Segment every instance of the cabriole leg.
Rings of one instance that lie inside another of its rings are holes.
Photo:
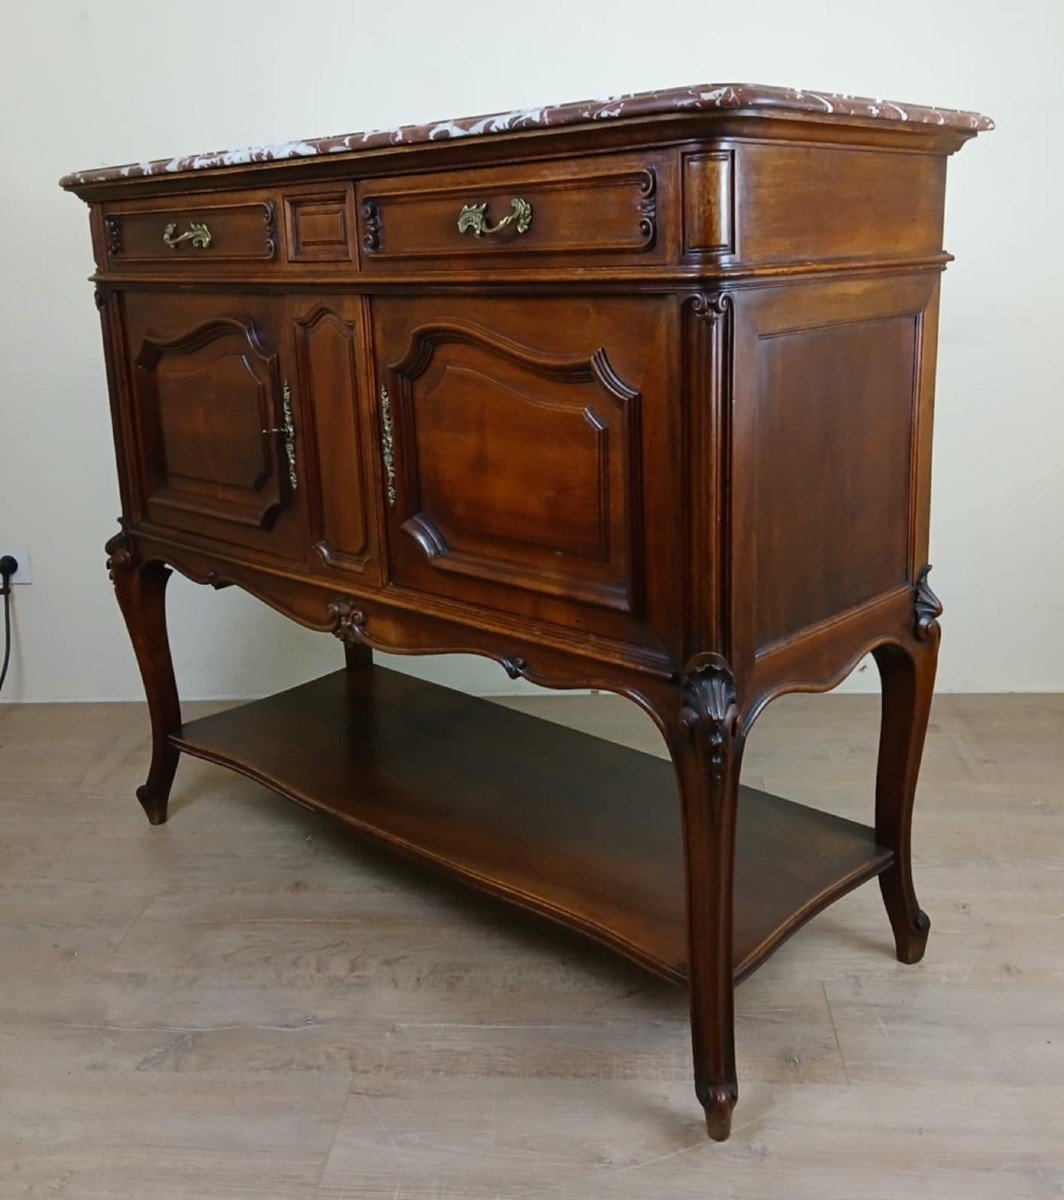
[[[685,675],[682,708],[672,751],[680,786],[683,818],[687,899],[689,990],[696,1094],[705,1111],[707,1132],[712,1139],[723,1142],[730,1134],[732,1112],[738,1097],[734,1045],[733,906],[732,891],[738,785],[743,739],[737,732],[738,714],[733,677],[723,658],[700,655]]]
[[[165,823],[169,795],[180,752],[169,743],[169,735],[180,727],[181,716],[169,645],[165,613],[165,590],[171,571],[160,562],[138,563],[127,535],[120,533],[107,543],[107,565],[134,650],[145,689],[151,723],[152,751],[147,781],[135,792],[152,825]]]
[[[895,938],[898,960],[916,964],[923,956],[931,923],[919,906],[913,885],[911,862],[911,824],[914,799],[932,699],[940,634],[937,618],[942,608],[926,584],[926,569],[920,574],[916,591],[916,621],[911,645],[884,644],[874,652],[882,683],[882,715],[876,785],[876,841],[894,851],[894,864],[879,877],[882,895]]]

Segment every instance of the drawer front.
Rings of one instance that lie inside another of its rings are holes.
[[[567,262],[583,259],[602,265],[662,261],[675,222],[671,202],[675,191],[664,177],[673,165],[664,154],[650,154],[558,161],[527,167],[481,169],[366,181],[359,185],[359,231],[363,266],[368,270],[422,269],[434,259],[449,268],[481,270],[487,262],[496,267],[542,265],[552,259]]]
[[[180,271],[242,263],[265,263],[275,260],[278,240],[276,204],[271,196],[256,195],[221,201],[216,197],[190,199],[184,203],[169,200],[163,205],[144,202],[140,204],[117,203],[105,207],[103,215],[104,247],[109,267],[143,264],[158,268],[172,267]]]

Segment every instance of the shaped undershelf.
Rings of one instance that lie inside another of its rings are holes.
[[[683,983],[687,976],[685,899],[680,810],[675,774],[668,761],[380,667],[335,672],[308,684],[186,724],[171,740],[180,750],[241,772],[304,806],[326,813],[375,841],[596,939],[671,981]],[[734,964],[736,981],[748,975],[790,934],[831,902],[889,867],[893,857],[865,826],[743,786],[739,801],[734,904]]]

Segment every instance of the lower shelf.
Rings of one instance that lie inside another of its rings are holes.
[[[338,672],[280,694],[189,723],[170,740],[184,752],[236,769],[305,806],[319,810],[410,857],[429,862],[482,889],[580,930],[674,982],[686,981],[685,908],[681,823],[675,775],[667,761],[382,668]],[[735,980],[750,974],[788,935],[831,902],[885,869],[893,858],[864,826],[744,786],[739,801],[734,916]]]

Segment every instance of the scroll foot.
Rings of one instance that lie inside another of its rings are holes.
[[[931,923],[927,914],[919,908],[909,911],[904,908],[905,902],[902,898],[893,899],[888,896],[890,881],[887,875],[879,877],[888,912],[902,913],[893,924],[897,960],[905,964],[910,965],[920,962],[924,956]]]
[[[709,1137],[718,1142],[726,1141],[730,1135],[733,1110],[737,1102],[737,1090],[734,1086],[722,1085],[711,1089],[702,1101],[705,1112],[706,1129]]]
[[[149,822],[152,826],[158,826],[166,823],[168,803],[168,795],[156,792],[147,785],[137,788],[136,795],[148,818]]]

